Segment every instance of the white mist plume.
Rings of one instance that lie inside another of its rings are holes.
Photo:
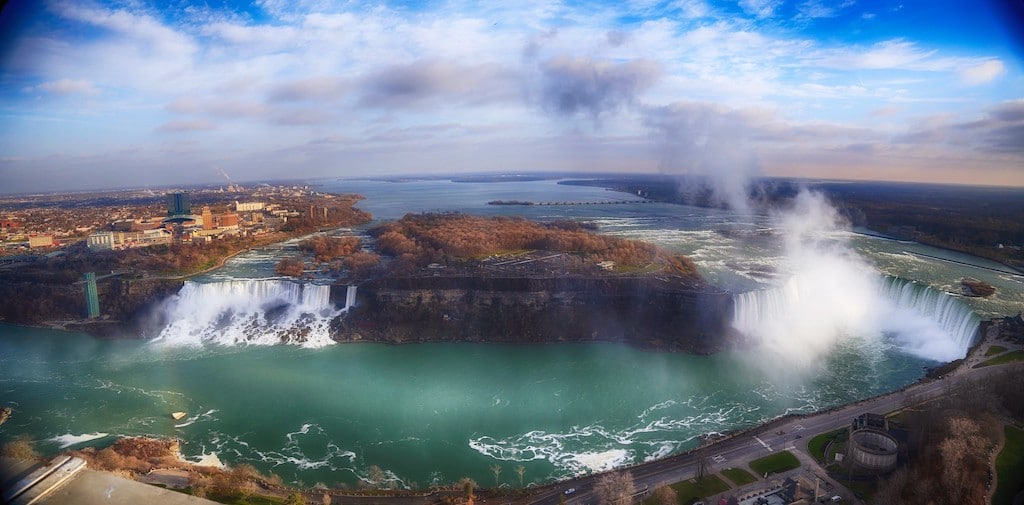
[[[714,104],[700,103],[675,103],[667,106],[647,109],[644,113],[646,126],[652,130],[662,150],[661,168],[664,173],[700,176],[707,180],[715,198],[732,209],[744,213],[749,213],[750,207],[748,195],[751,181],[759,171],[757,159],[748,139],[753,114],[736,110],[730,110]]]
[[[741,294],[736,297],[736,311],[733,324],[739,331],[758,340],[762,350],[761,359],[768,353],[774,366],[781,362],[805,369],[817,363],[842,340],[853,338],[879,339],[888,334],[906,352],[935,361],[947,361],[962,357],[978,325],[978,318],[970,308],[946,293],[905,280],[885,278],[853,250],[849,243],[845,222],[821,194],[802,190],[794,200],[792,208],[773,215],[784,240],[784,263],[780,269],[789,276],[780,287]]]
[[[792,209],[773,215],[784,238],[784,263],[780,269],[789,276],[783,285],[768,292],[740,294],[736,304],[748,310],[739,309],[734,324],[738,330],[759,340],[766,350],[777,354],[786,361],[806,365],[829,351],[845,335],[860,333],[876,326],[873,320],[877,296],[877,273],[851,249],[842,235],[843,223],[833,207],[818,193],[801,191],[795,199]]]

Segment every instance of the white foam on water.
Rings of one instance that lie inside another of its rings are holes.
[[[108,433],[104,433],[96,432],[77,435],[69,433],[52,437],[46,440],[57,443],[61,449],[91,441],[101,439],[111,435]]]
[[[173,425],[176,428],[181,428],[189,426],[201,420],[217,420],[212,415],[218,411],[215,409],[210,409],[203,413],[191,417],[187,417],[182,423]]]

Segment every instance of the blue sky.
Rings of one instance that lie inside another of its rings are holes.
[[[1011,0],[985,2],[921,1],[887,2],[803,0],[552,2],[343,2],[312,0],[119,2],[11,0],[0,14],[0,192],[217,182],[223,169],[235,180],[308,177],[545,170],[712,174],[738,180],[754,175],[1024,185],[1024,36],[1024,4]]]

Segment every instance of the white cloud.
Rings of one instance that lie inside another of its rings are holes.
[[[782,4],[781,0],[740,0],[739,3],[740,7],[747,13],[760,19],[772,17],[776,8],[777,8]]]
[[[98,95],[102,92],[90,82],[85,80],[77,80],[64,78],[56,81],[51,81],[42,83],[30,89],[36,89],[60,95],[70,95],[74,94],[89,95]]]
[[[999,60],[993,59],[965,69],[961,71],[961,78],[966,84],[973,85],[987,84],[1005,73],[1005,65]]]
[[[157,131],[165,133],[173,133],[195,131],[203,131],[212,130],[216,128],[214,124],[206,120],[199,119],[197,120],[177,120],[171,121],[160,126]]]

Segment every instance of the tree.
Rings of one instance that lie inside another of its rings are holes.
[[[306,499],[301,493],[297,492],[293,492],[288,495],[283,505],[307,505]]]
[[[476,482],[472,478],[465,477],[460,480],[459,484],[464,491],[467,499],[474,499],[474,490],[477,486]]]
[[[322,496],[322,500],[321,500],[323,505],[332,505],[332,498],[330,494],[325,492]]]
[[[706,452],[706,439],[701,441],[701,443],[696,452],[696,478],[698,483],[701,483],[708,474],[709,464]]]
[[[495,482],[495,487],[496,489],[500,486],[499,477],[502,470],[500,464],[494,463],[496,464],[491,465],[490,470],[494,474]]]
[[[382,482],[385,480],[386,476],[385,472],[379,466],[375,465],[371,465],[368,469],[368,479],[373,487],[379,488]]]
[[[0,450],[0,456],[29,461],[35,461],[41,459],[40,455],[33,446],[31,441],[28,437],[23,435],[18,437],[4,445]]]
[[[515,469],[515,471],[518,476],[520,483],[520,487],[523,487],[524,476],[525,472],[525,467],[522,465],[518,465]]]
[[[658,505],[677,505],[677,494],[675,490],[668,486],[662,486],[654,490],[653,494],[654,502]]]
[[[594,491],[598,499],[599,505],[631,505],[634,492],[634,483],[632,475],[629,471],[609,472],[596,480],[594,487]]]

